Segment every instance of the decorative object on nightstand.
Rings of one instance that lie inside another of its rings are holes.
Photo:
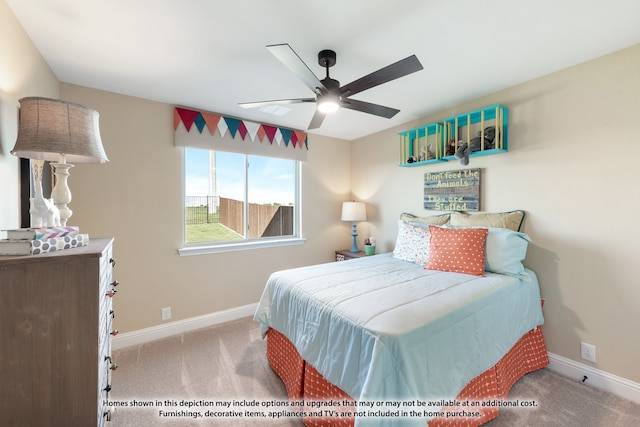
[[[362,251],[352,252],[348,249],[344,249],[346,250],[339,250],[335,251],[336,261],[345,261],[353,259],[360,258],[365,256],[365,252]]]
[[[341,221],[351,221],[353,224],[353,232],[352,230],[353,243],[350,252],[358,252],[356,237],[357,237],[357,233],[356,229],[357,225],[357,221],[364,221],[367,219],[366,214],[366,207],[365,203],[352,201],[353,202],[344,202],[342,208]]]
[[[374,237],[370,237],[366,239],[365,240],[364,246],[365,250],[365,255],[369,256],[370,255],[375,255],[376,245],[376,241]]]
[[[72,213],[71,209],[67,206],[71,201],[71,193],[67,181],[72,164],[67,164],[67,160],[74,163],[107,163],[108,159],[103,148],[99,130],[99,112],[81,105],[65,101],[39,97],[27,97],[19,100],[20,104],[19,127],[17,141],[11,153],[16,156],[36,160],[58,162],[52,164],[56,181],[50,197],[59,211],[59,224],[43,224],[43,215],[47,215],[45,222],[49,222],[49,215],[55,216],[55,209],[45,207],[47,201],[37,194],[39,184],[41,190],[41,181],[33,181],[36,192],[32,205],[39,203],[43,204],[42,209],[34,210],[33,226],[65,226]],[[41,166],[42,162],[32,162],[32,167]],[[34,170],[34,178],[38,174]]]

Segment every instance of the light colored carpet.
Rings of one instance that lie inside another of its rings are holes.
[[[183,426],[279,426],[302,427],[301,419],[291,418],[273,420],[257,417],[232,417],[224,418],[204,417],[207,411],[220,411],[226,408],[211,406],[189,407],[181,406],[181,402],[196,404],[219,403],[287,401],[287,396],[283,384],[267,363],[265,355],[266,343],[261,337],[258,324],[247,318],[116,351],[112,357],[119,367],[112,375],[111,402],[127,404],[116,409],[110,427]],[[543,369],[527,375],[516,383],[510,392],[509,399],[534,400],[538,403],[537,409],[520,409],[502,408],[500,416],[484,425],[488,427],[526,426],[531,427],[563,426],[570,427],[626,427],[637,426],[640,419],[640,405],[630,402],[550,371]],[[237,406],[225,409],[243,413],[248,410],[264,411],[268,409]],[[183,416],[160,416],[160,411],[173,412],[184,411]],[[134,400],[153,405],[150,407],[132,406]],[[187,412],[201,412],[203,418],[193,418]],[[176,406],[168,406],[169,401],[175,402]]]

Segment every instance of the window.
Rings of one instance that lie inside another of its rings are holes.
[[[192,148],[185,148],[185,182],[184,221],[186,247],[222,247],[232,250],[263,243],[299,240],[300,235],[299,202],[299,177],[300,161],[294,160]]]

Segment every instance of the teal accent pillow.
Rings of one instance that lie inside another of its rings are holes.
[[[489,228],[489,232],[486,239],[485,256],[485,270],[489,272],[503,274],[526,280],[531,280],[522,263],[526,255],[528,244],[532,241],[527,234],[502,228]]]

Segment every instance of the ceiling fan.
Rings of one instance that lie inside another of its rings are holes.
[[[318,55],[318,63],[326,69],[326,77],[320,81],[288,44],[267,45],[269,51],[304,82],[315,94],[316,98],[301,98],[242,103],[238,105],[245,108],[251,108],[277,104],[286,104],[310,102],[315,102],[318,106],[307,129],[314,129],[320,127],[327,113],[335,111],[340,107],[367,113],[387,118],[391,118],[400,111],[396,109],[353,99],[350,96],[379,85],[423,69],[422,65],[415,55],[411,56],[378,70],[341,87],[339,82],[329,76],[329,70],[336,62],[336,53],[332,50],[321,50]]]

